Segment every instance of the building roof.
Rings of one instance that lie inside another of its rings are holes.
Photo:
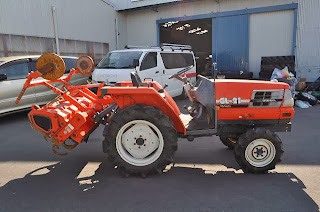
[[[123,0],[119,1],[115,0],[111,0],[116,6],[116,10],[118,11],[122,11],[136,9],[154,7],[159,6],[165,4],[170,4],[180,2],[185,2],[186,0]],[[196,1],[194,0],[187,0],[189,1]]]

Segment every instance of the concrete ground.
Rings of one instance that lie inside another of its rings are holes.
[[[302,109],[296,108],[296,112],[291,133],[279,133],[284,143],[285,152],[282,163],[278,165],[274,171],[268,174],[262,175],[243,174],[233,156],[233,151],[229,150],[222,145],[218,137],[197,138],[192,144],[185,140],[179,139],[179,148],[175,155],[176,167],[169,167],[167,172],[144,179],[137,177],[122,178],[118,172],[107,160],[106,155],[101,151],[102,127],[98,128],[91,136],[88,143],[79,145],[76,150],[64,157],[55,156],[51,151],[49,143],[44,141],[41,135],[32,130],[27,121],[26,112],[19,113],[0,118],[0,211],[107,211],[247,211],[282,211],[286,212],[297,211],[319,211],[320,199],[320,126],[320,105],[309,109]]]

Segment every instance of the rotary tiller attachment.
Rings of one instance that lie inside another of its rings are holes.
[[[56,98],[42,107],[37,105],[33,105],[31,110],[28,115],[29,121],[33,129],[42,134],[47,141],[49,137],[52,144],[52,150],[55,155],[65,155],[68,153],[59,151],[61,147],[67,150],[73,150],[80,143],[86,140],[92,131],[98,125],[92,118],[96,113],[101,111],[104,107],[97,103],[98,99],[96,95],[90,91],[86,85],[78,86],[74,86],[69,83],[73,74],[89,75],[93,71],[94,63],[91,57],[87,56],[80,56],[76,62],[76,69],[71,69],[68,76],[62,77],[66,68],[65,63],[61,57],[53,53],[47,53],[39,57],[36,65],[37,71],[34,71],[29,74],[22,90],[15,103],[19,103],[25,91],[28,87],[41,86],[45,86],[59,95]],[[66,91],[59,89],[50,83],[61,83],[66,89]],[[32,79],[35,79],[41,76],[45,81],[35,82],[31,83]],[[70,139],[74,143],[70,145],[65,142]]]
[[[37,71],[33,72],[30,73],[27,77],[27,79],[21,91],[16,100],[17,105],[20,101],[26,90],[30,85],[31,80],[37,78],[41,76],[43,78],[47,80],[56,80],[60,78],[65,72],[66,67],[65,64],[64,60],[59,56],[53,53],[47,53],[40,56],[36,64],[36,67]]]
[[[52,152],[55,154],[59,156],[64,156],[68,154],[67,152],[59,152],[60,147],[62,147],[66,149],[67,150],[72,150],[77,147],[79,143],[75,142],[74,143],[73,145],[66,144],[65,141],[62,145],[58,145],[54,144],[52,146]]]

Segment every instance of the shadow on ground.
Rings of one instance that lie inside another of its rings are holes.
[[[23,178],[10,181],[7,185],[0,188],[0,211],[57,211],[176,211],[309,211],[318,211],[318,206],[304,191],[305,185],[292,173],[272,173],[264,175],[238,174],[232,171],[217,172],[213,174],[207,174],[201,169],[174,167],[166,173],[149,177],[145,179],[134,177],[124,178],[119,176],[118,172],[108,161],[103,161],[93,176],[78,179],[76,178],[89,161],[87,159],[77,160],[67,160],[51,166],[41,168],[50,171],[46,174],[40,175],[33,175],[38,169],[28,174]]]

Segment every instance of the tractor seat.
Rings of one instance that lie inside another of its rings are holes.
[[[133,86],[134,86],[138,87],[142,85],[142,81],[137,73],[138,72],[131,72],[130,77],[131,75],[131,79]]]

